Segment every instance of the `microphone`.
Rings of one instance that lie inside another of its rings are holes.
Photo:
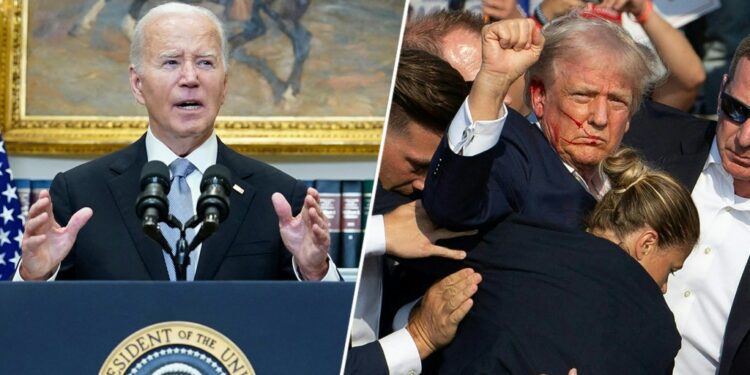
[[[231,182],[231,173],[227,168],[218,164],[207,168],[200,185],[201,194],[197,201],[196,210],[196,219],[195,223],[189,223],[188,226],[195,225],[199,222],[203,222],[201,228],[189,246],[191,251],[200,243],[216,231],[220,223],[224,221],[228,217],[229,211],[229,198]]]
[[[141,193],[138,196],[136,202],[136,214],[141,219],[144,232],[151,238],[161,245],[166,250],[171,248],[159,229],[159,222],[169,220],[169,205],[167,195],[170,189],[170,175],[169,168],[162,162],[154,160],[147,163],[142,169],[140,180]]]
[[[169,209],[167,195],[170,189],[170,175],[169,168],[162,162],[154,160],[146,164],[143,168],[141,173],[140,182],[141,192],[137,198],[136,207],[136,213],[142,220],[144,226],[149,225],[156,225],[161,221],[165,221],[169,213]]]

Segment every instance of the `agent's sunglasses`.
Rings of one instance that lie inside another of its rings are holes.
[[[736,123],[741,124],[745,123],[750,116],[750,107],[723,91],[720,96],[720,108],[723,113],[729,117],[732,121]]]

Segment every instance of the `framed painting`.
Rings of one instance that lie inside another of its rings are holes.
[[[377,153],[387,104],[405,0],[203,0],[182,0],[209,8],[223,20],[230,47],[229,92],[216,123],[217,132],[224,142],[241,152],[256,154],[372,155]],[[146,110],[135,102],[128,83],[129,47],[135,21],[150,8],[165,1],[147,0],[1,0],[0,60],[3,139],[8,150],[18,154],[73,155],[93,155],[111,152],[136,140],[147,128]]]

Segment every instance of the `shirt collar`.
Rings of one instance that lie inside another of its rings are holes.
[[[218,148],[218,142],[215,132],[212,132],[208,139],[202,144],[185,157],[192,163],[202,175],[208,167],[216,163]],[[162,142],[154,136],[150,128],[147,132],[145,141],[148,161],[157,160],[161,161],[169,166],[173,161],[179,157]]]
[[[702,172],[705,173],[710,173],[711,170],[715,170],[714,176],[717,172],[718,174],[716,178],[720,178],[724,183],[731,187],[732,194],[734,191],[734,179],[724,168],[721,161],[721,157],[718,149],[718,145],[716,137],[714,137],[710,151]],[[735,195],[736,198],[740,198],[739,197]]]
[[[705,171],[712,165],[717,165],[721,167],[721,158],[718,150],[718,146],[717,141],[715,136],[706,162],[703,169]]]

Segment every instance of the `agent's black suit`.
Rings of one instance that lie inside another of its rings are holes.
[[[716,123],[690,115],[671,107],[650,101],[645,101],[640,109],[631,119],[629,131],[625,135],[622,144],[637,148],[651,165],[667,171],[681,182],[691,191],[702,171],[711,148],[716,129]]]
[[[140,191],[139,182],[141,170],[147,161],[145,135],[131,145],[119,151],[92,161],[56,176],[50,190],[56,219],[62,226],[66,224],[74,212],[83,207],[91,207],[94,214],[90,221],[82,228],[70,253],[63,262],[57,279],[169,280],[161,248],[144,234],[135,212],[136,197]],[[242,195],[233,189],[230,195],[230,215],[215,234],[204,242],[195,276],[195,280],[243,279],[258,280],[293,279],[291,255],[282,244],[276,215],[271,202],[271,193],[279,191],[289,200],[295,213],[301,209],[306,191],[304,184],[274,168],[236,153],[219,141],[217,163],[225,166],[232,172],[232,182],[245,191]]]
[[[481,274],[483,280],[473,298],[475,303],[467,316],[461,323],[454,341],[442,351],[443,361],[440,374],[564,374],[575,366],[581,374],[671,374],[674,357],[680,346],[680,339],[671,313],[658,286],[645,270],[616,244],[579,230],[535,222],[512,215],[489,231],[478,245],[469,252],[465,264]]]

